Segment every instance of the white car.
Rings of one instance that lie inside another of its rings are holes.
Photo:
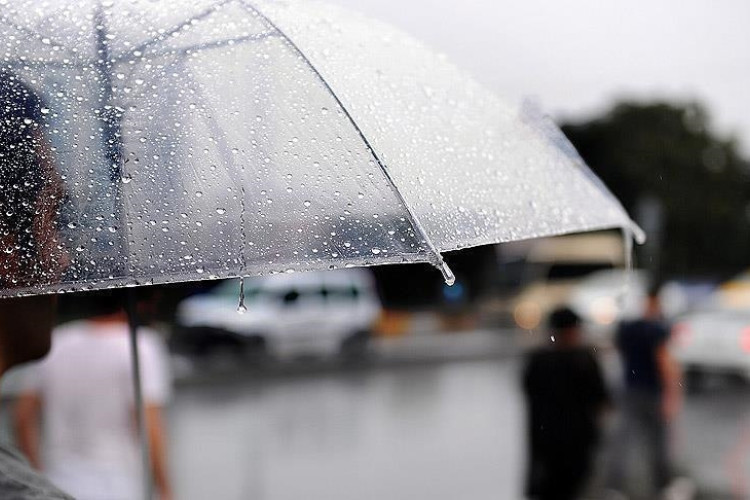
[[[745,378],[750,378],[750,273],[745,272],[722,284],[709,296],[703,302],[702,308],[681,317],[673,326],[671,348],[674,356],[681,364],[689,385],[694,387],[704,373],[723,373],[739,375]]]
[[[334,271],[285,274],[245,279],[245,304],[248,310],[243,314],[237,313],[238,297],[238,282],[230,279],[208,293],[191,297],[182,302],[178,308],[177,319],[181,341],[197,352],[204,351],[214,344],[228,343],[253,349],[278,358],[287,358],[305,355],[330,356],[340,354],[362,354],[366,350],[371,331],[380,313],[380,306],[371,273],[363,269],[346,269]]]
[[[719,373],[738,374],[750,379],[750,310],[713,309],[695,312],[684,316],[673,325],[671,348],[673,354],[680,363],[691,385],[705,373]]]

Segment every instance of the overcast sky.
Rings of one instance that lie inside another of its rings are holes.
[[[618,97],[696,99],[706,104],[719,130],[739,138],[746,153],[750,153],[750,1],[746,0],[564,0],[331,0],[396,25],[447,55],[454,62],[510,102],[533,96],[557,118],[584,118],[602,109]]]

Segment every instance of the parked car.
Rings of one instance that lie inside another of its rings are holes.
[[[337,354],[360,355],[366,351],[373,326],[380,313],[380,305],[370,272],[363,269],[345,269],[336,271],[282,274],[245,280],[245,304],[248,310],[243,314],[237,313],[238,295],[237,280],[230,280],[218,286],[208,293],[191,297],[181,303],[177,311],[178,344],[196,353],[206,352],[217,346],[227,345],[284,359],[304,355],[332,356]]]
[[[702,308],[683,316],[676,321],[672,329],[671,349],[675,357],[681,364],[689,386],[693,388],[697,387],[705,374],[714,373],[738,375],[750,380],[750,274],[744,273],[721,285],[704,303]]]
[[[750,380],[750,310],[741,310],[715,309],[694,312],[685,316],[673,326],[671,348],[675,357],[681,365],[689,387],[695,388],[706,373],[714,373],[739,375]]]

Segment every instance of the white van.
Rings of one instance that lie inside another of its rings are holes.
[[[555,308],[569,304],[571,293],[582,280],[593,273],[623,267],[625,263],[625,252],[622,236],[615,232],[601,232],[599,233],[577,234],[546,238],[528,242],[528,246],[522,275],[520,292],[510,300],[511,315],[516,326],[526,330],[533,330],[543,325],[545,319]]]
[[[215,343],[234,344],[259,351],[277,358],[290,358],[303,355],[330,356],[341,354],[363,354],[367,347],[372,329],[380,313],[380,305],[370,271],[363,269],[345,269],[334,271],[282,274],[256,278],[247,278],[245,282],[245,304],[248,310],[243,314],[237,313],[238,297],[238,280],[229,280],[208,293],[188,298],[178,307],[177,320],[182,341],[189,344],[198,352],[208,349]]]

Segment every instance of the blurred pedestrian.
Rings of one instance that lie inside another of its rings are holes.
[[[580,318],[570,309],[562,308],[554,311],[549,318],[552,344],[534,351],[529,355],[523,376],[523,386],[528,405],[528,416],[529,462],[527,474],[527,494],[529,498],[541,500],[571,500],[577,498],[585,487],[590,475],[593,456],[599,438],[600,416],[609,404],[609,397],[599,365],[591,349],[582,344]]]
[[[0,286],[9,288],[28,286],[38,283],[50,283],[59,280],[67,261],[57,242],[60,206],[64,197],[61,178],[56,168],[49,141],[44,133],[42,101],[34,90],[9,71],[0,71],[0,248]],[[0,374],[4,374],[13,367],[45,356],[50,349],[51,333],[56,314],[56,298],[48,295],[35,297],[0,299]],[[10,500],[41,499],[72,499],[32,468],[19,452],[3,443],[0,447],[0,498]]]
[[[648,293],[642,318],[621,323],[616,334],[616,345],[621,357],[624,377],[624,387],[620,409],[620,421],[615,438],[610,485],[614,490],[623,493],[628,475],[627,465],[634,443],[644,440],[648,449],[642,458],[649,463],[652,487],[654,494],[661,494],[669,484],[672,476],[668,447],[668,425],[679,412],[681,397],[679,371],[668,350],[669,329],[663,320],[657,288],[651,288]]]
[[[143,482],[132,380],[131,357],[128,326],[120,295],[110,292],[100,292],[88,298],[96,313],[90,319],[71,322],[56,329],[53,334],[53,347],[48,357],[27,371],[15,413],[20,447],[27,455],[32,464],[42,469],[51,480],[81,500],[131,500],[140,496]],[[161,499],[171,499],[171,490],[167,471],[165,441],[162,419],[162,408],[170,397],[171,385],[165,348],[157,333],[146,328],[139,328],[138,345],[141,361],[141,378],[154,480]]]

